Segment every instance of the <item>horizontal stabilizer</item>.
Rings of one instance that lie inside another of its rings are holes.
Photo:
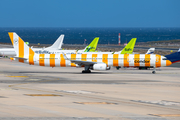
[[[173,63],[180,62],[180,48],[178,51],[169,55],[164,56]]]
[[[17,57],[13,56],[15,57],[11,57],[13,58],[20,59],[27,60],[27,58]]]

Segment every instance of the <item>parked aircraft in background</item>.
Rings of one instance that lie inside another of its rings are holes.
[[[24,42],[16,33],[10,32],[9,31],[9,35],[14,48],[16,53],[15,59],[20,62],[25,63],[32,65],[44,66],[53,67],[83,67],[86,69],[81,72],[86,73],[90,73],[91,71],[89,70],[101,70],[99,71],[109,70],[111,66],[115,66],[113,67],[119,66],[130,67],[128,66],[135,67],[148,67],[152,66],[154,68],[152,72],[153,73],[155,73],[155,68],[158,67],[171,65],[172,63],[171,61],[167,60],[167,58],[163,56],[155,54],[113,54],[97,52],[96,53],[88,52],[80,54],[63,54],[65,53],[59,54],[36,54],[32,49],[27,46]]]
[[[49,53],[52,54],[61,54],[62,52],[70,54],[74,53],[75,55],[78,51],[78,53],[85,52],[96,52],[96,48],[99,40],[99,37],[95,37],[97,38],[93,38],[95,39],[87,46],[83,49],[81,50],[49,50]]]
[[[155,50],[155,48],[152,48],[148,49],[148,50],[146,54],[153,54]]]
[[[64,35],[61,35],[55,42],[52,46],[45,48],[35,48],[31,47],[33,51],[37,54],[56,54],[64,52],[67,53],[85,52],[95,52],[96,50],[97,45],[99,40],[99,37],[96,37],[89,45],[84,48],[86,49],[80,50],[62,50],[62,44],[64,37]],[[0,56],[14,56],[16,55],[14,49],[15,48],[3,48],[1,49],[0,50]]]
[[[60,34],[60,37],[56,40],[52,46],[45,48],[35,48],[31,47],[34,52],[39,53],[45,53],[43,54],[48,53],[49,50],[60,50],[61,48],[64,37],[63,33],[61,36]],[[0,49],[0,56],[15,56],[16,54],[14,48],[4,48]],[[14,36],[9,36],[12,37]]]

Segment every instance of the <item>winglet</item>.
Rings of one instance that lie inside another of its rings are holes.
[[[121,52],[121,54],[132,54],[133,52],[134,46],[136,42],[136,39],[138,38],[132,38],[131,40],[125,47]]]
[[[97,45],[99,40],[99,37],[98,37],[94,38],[94,40],[85,48],[84,52],[95,52],[96,50]]]

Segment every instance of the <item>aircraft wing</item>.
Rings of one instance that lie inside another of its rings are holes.
[[[70,60],[71,62],[79,65],[88,65],[89,66],[90,65],[97,64],[97,62],[87,61],[75,60]]]
[[[68,60],[72,62],[73,63],[80,65],[88,65],[89,66],[90,65],[97,64],[97,62],[87,61],[76,60],[72,60],[68,58],[67,57],[63,52],[63,56],[65,60]]]

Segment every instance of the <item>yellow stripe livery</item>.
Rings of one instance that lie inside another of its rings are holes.
[[[129,67],[154,67],[154,68],[158,67],[171,65],[172,63],[163,56],[154,54],[115,54],[107,53],[106,55],[104,51],[103,53],[99,52],[94,53],[92,52],[88,53],[88,51],[86,54],[82,53],[76,54],[65,53],[59,54],[35,54],[29,46],[27,46],[24,42],[16,33],[12,32],[9,33],[10,38],[15,50],[16,54],[15,58],[20,62],[27,63],[33,65],[43,66],[54,67],[83,67],[86,69],[82,71],[85,72],[90,72],[90,70],[106,70],[110,69],[111,66],[118,67],[116,66]]]

